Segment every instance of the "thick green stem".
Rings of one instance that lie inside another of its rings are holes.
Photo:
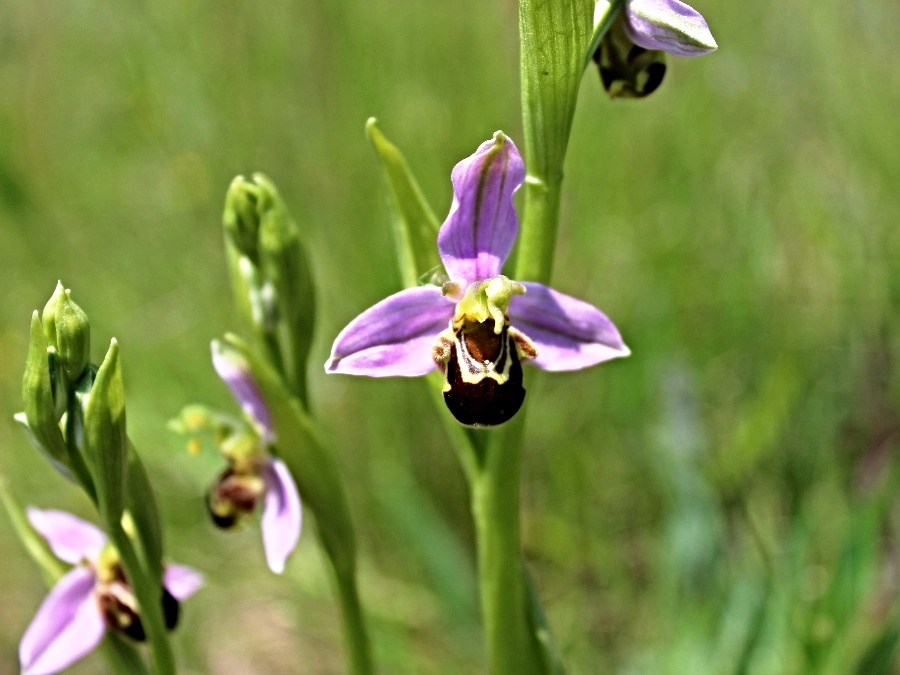
[[[531,621],[530,600],[524,581],[520,556],[519,490],[522,453],[522,437],[523,421],[522,417],[499,429],[485,433],[482,470],[472,486],[472,507],[476,529],[481,598],[490,670],[495,675],[541,675],[546,672],[543,654]]]
[[[560,172],[551,177],[527,176],[525,187],[525,210],[521,230],[515,278],[520,279],[548,283],[551,276],[556,244],[560,204],[562,177]]]
[[[519,0],[519,19],[521,46],[521,91],[525,160],[527,172],[524,216],[521,227],[516,275],[517,279],[545,282],[549,280],[555,251],[563,167],[580,83],[585,64],[585,55],[592,38],[592,24],[593,0]]]

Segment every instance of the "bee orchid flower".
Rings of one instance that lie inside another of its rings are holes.
[[[531,363],[547,372],[577,370],[630,354],[614,324],[598,308],[539,283],[513,281],[500,273],[518,235],[518,221],[512,197],[524,180],[524,164],[513,142],[499,130],[471,156],[457,164],[451,174],[454,196],[450,211],[437,236],[438,250],[449,280],[441,285],[426,285],[397,292],[357,316],[337,335],[325,372],[377,377],[394,376],[422,376],[438,368],[444,375],[443,393],[446,404],[458,421],[468,426],[491,426],[504,423],[518,411],[524,399],[522,363]]]
[[[75,566],[61,577],[42,603],[20,642],[19,657],[23,675],[49,675],[62,670],[94,649],[108,628],[138,640],[144,640],[144,632],[133,591],[123,572],[117,553],[107,542],[106,536],[100,529],[68,513],[54,510],[41,510],[31,507],[26,513],[32,526],[46,541],[55,556]],[[201,573],[187,566],[168,564],[164,570],[162,605],[167,626],[170,630],[177,622],[180,602],[201,588],[203,581]]]
[[[235,428],[220,442],[220,449],[230,463],[210,490],[208,498],[209,511],[216,526],[229,529],[255,510],[259,502],[264,502],[261,525],[264,548],[268,565],[273,572],[281,573],[284,569],[286,561],[298,542],[302,524],[302,506],[296,484],[284,462],[268,453],[268,449],[276,440],[276,434],[265,402],[248,364],[236,350],[219,341],[212,343],[212,356],[215,369],[242,408],[253,429]]]

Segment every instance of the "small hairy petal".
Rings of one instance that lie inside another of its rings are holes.
[[[61,578],[46,597],[24,635],[19,646],[19,657],[23,675],[48,675],[59,672],[92,650],[103,637],[105,626],[93,593],[95,581],[92,571],[82,567],[76,567]]]
[[[76,564],[85,559],[95,560],[106,542],[106,536],[99,528],[66,512],[55,510],[45,510],[29,507],[27,511],[28,520],[32,526],[47,542],[56,557],[71,564]]]
[[[267,406],[260,390],[244,357],[233,348],[215,339],[211,344],[213,365],[219,376],[226,384],[239,404],[247,415],[257,422],[269,443],[275,440],[275,433]]]
[[[473,155],[459,162],[453,170],[451,176],[454,192],[450,213],[441,228],[438,237],[438,247],[441,258],[451,279],[465,281],[466,285],[498,275],[511,250],[518,232],[518,222],[512,196],[524,180],[524,164],[513,142],[499,130],[491,140],[484,142]]]
[[[625,11],[625,28],[630,39],[639,46],[649,50],[662,50],[677,56],[701,56],[716,50],[717,44],[711,33],[703,16],[691,7],[678,0],[628,0]]]
[[[180,601],[185,600],[201,588],[204,582],[204,576],[197,570],[188,566],[173,563],[166,565],[163,578],[163,584],[172,596]]]
[[[286,465],[280,460],[274,458],[263,468],[262,477],[266,484],[265,503],[261,525],[264,547],[268,565],[273,572],[280,574],[284,569],[286,559],[294,549],[300,536],[302,521],[302,506],[296,485]]]
[[[526,293],[512,298],[509,311],[512,325],[531,339],[537,350],[537,358],[529,362],[546,371],[558,371],[579,370],[615,358],[627,356],[630,352],[613,323],[599,310],[590,304],[554,290],[542,284],[525,281]]]
[[[331,357],[325,365],[326,372],[377,377],[396,376],[421,376],[436,368],[431,356],[432,344],[440,332],[446,329],[453,314],[454,306],[442,293],[440,288],[428,285],[404,290],[390,296],[368,309],[350,322],[337,337],[332,348]]]

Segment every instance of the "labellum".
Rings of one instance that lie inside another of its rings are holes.
[[[519,350],[523,347],[534,350],[506,321],[500,332],[496,333],[493,319],[481,323],[464,322],[462,326],[441,336],[435,347],[435,360],[442,364],[444,375],[443,397],[450,411],[461,424],[477,427],[497,426],[511,419],[522,405],[525,395]]]
[[[207,507],[210,515],[215,525],[223,529],[229,529],[235,527],[241,519],[255,510],[257,504],[265,492],[265,486],[263,481],[259,476],[252,473],[244,473],[236,471],[233,467],[228,467],[212,487],[207,495]]]
[[[137,608],[137,603],[131,588],[121,571],[117,569],[117,578],[109,582],[100,584],[96,592],[97,603],[105,622],[111,629],[123,634],[136,641],[146,641],[146,635],[140,615]],[[161,601],[166,628],[170,630],[174,629],[178,622],[180,611],[179,601],[163,586]]]
[[[647,49],[636,44],[626,34],[623,22],[621,18],[613,24],[592,58],[597,64],[603,86],[611,98],[622,98],[631,99],[647,97],[661,85],[666,71],[665,52]]]

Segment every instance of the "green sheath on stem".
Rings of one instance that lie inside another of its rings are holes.
[[[372,672],[368,635],[356,586],[356,545],[349,504],[337,464],[322,441],[318,431],[299,401],[288,392],[279,375],[238,337],[228,333],[223,342],[240,353],[248,363],[268,408],[277,436],[273,449],[291,470],[304,503],[315,515],[319,537],[331,563],[341,606],[347,656],[353,675],[367,675]]]

